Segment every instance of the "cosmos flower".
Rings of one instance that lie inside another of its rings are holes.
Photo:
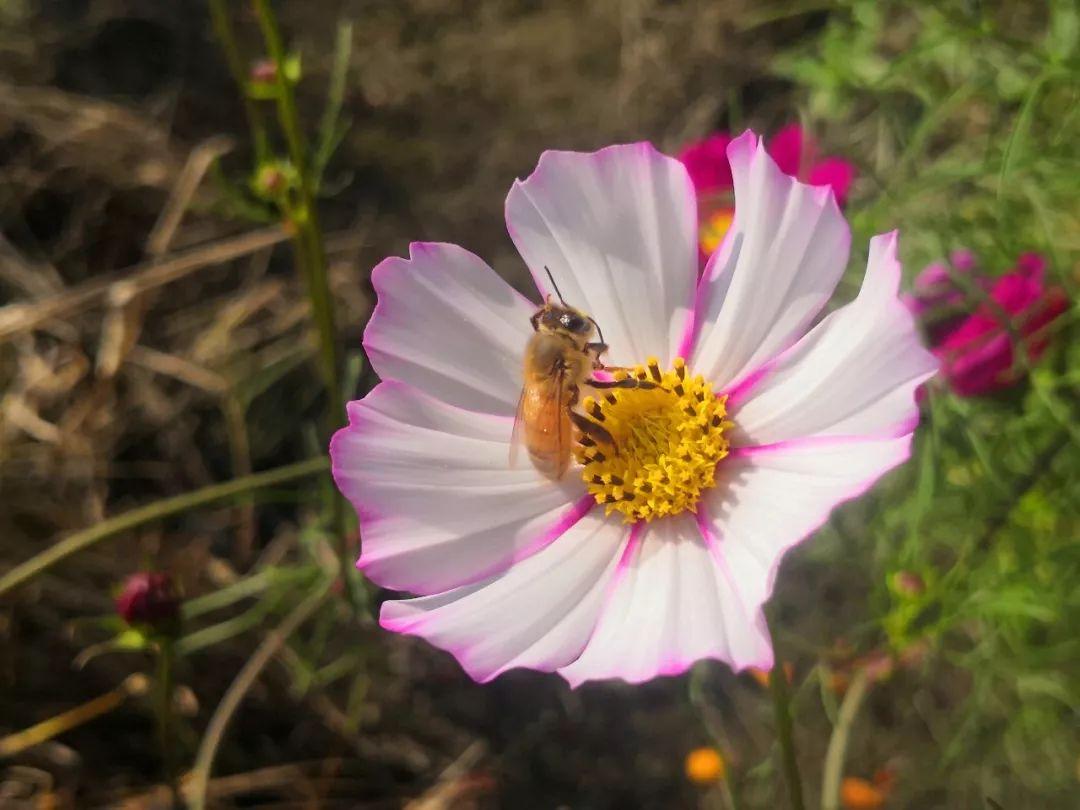
[[[970,250],[960,249],[951,254],[948,264],[942,261],[934,262],[923,269],[915,278],[912,292],[901,294],[901,299],[915,317],[943,311],[947,313],[959,310],[967,300],[966,292],[954,279],[953,274],[969,277],[973,283],[984,286],[982,277],[977,274],[978,265],[976,257]]]
[[[685,146],[678,156],[687,168],[697,193],[700,219],[699,242],[703,261],[718,247],[730,226],[734,216],[733,181],[732,170],[727,157],[727,148],[734,138],[727,133],[719,132]],[[797,124],[790,124],[778,131],[768,143],[767,150],[783,173],[817,186],[829,186],[833,191],[839,205],[843,206],[857,173],[854,165],[842,159],[833,157],[818,158],[816,142]]]
[[[509,464],[513,417],[522,387],[522,358],[538,305],[513,290],[476,256],[451,244],[413,243],[409,258],[387,258],[372,273],[378,301],[363,338],[367,355],[383,382],[348,408],[349,422],[330,443],[335,481],[358,511],[364,547],[358,565],[378,585],[419,596],[383,603],[379,623],[390,630],[419,636],[452,653],[475,680],[486,681],[515,666],[559,673],[573,685],[606,677],[638,682],[683,671],[700,658],[721,659],[736,669],[773,667],[773,653],[762,610],[773,589],[781,557],[824,522],[835,505],[863,493],[879,476],[907,459],[918,415],[913,392],[936,368],[897,297],[900,273],[895,232],[873,238],[862,289],[854,301],[815,322],[846,266],[851,235],[830,189],[809,187],[784,173],[754,134],[747,132],[727,147],[738,209],[731,230],[697,282],[696,196],[685,166],[644,143],[609,147],[594,153],[545,152],[530,177],[514,183],[506,202],[507,227],[543,298],[554,294],[548,270],[565,299],[594,317],[610,346],[604,361],[654,385],[610,390],[581,400],[581,412],[610,431],[614,444],[577,447],[578,466],[552,481],[526,462]]]
[[[884,807],[890,791],[888,784],[877,784],[871,781],[856,777],[845,777],[842,781],[840,789],[840,800],[844,810],[877,810]]]
[[[709,785],[724,779],[727,771],[725,760],[720,752],[715,747],[699,747],[689,752],[684,759],[684,772],[688,780],[698,785]]]
[[[1011,318],[1018,334],[1024,338],[1029,362],[1034,363],[1043,355],[1049,343],[1046,327],[1069,308],[1062,288],[1047,286],[1044,280],[1046,260],[1036,252],[1021,255],[1010,272],[994,280],[977,273],[977,263],[970,253],[960,252],[952,256],[952,272],[966,274],[973,284],[985,290],[989,297],[974,313],[956,316],[970,296],[954,279],[942,263],[931,264],[916,277],[913,294],[902,298],[912,313],[926,319],[934,354],[940,358],[942,374],[954,392],[961,396],[983,396],[1010,387],[1019,381],[1020,375],[1015,367],[1014,339],[1002,323],[1002,314]],[[945,320],[932,320],[934,313],[944,310]]]

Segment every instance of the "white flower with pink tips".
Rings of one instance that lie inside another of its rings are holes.
[[[736,669],[773,667],[773,652],[762,612],[785,552],[822,526],[835,506],[866,491],[880,476],[908,458],[918,415],[914,391],[937,370],[898,294],[900,275],[896,232],[872,238],[865,277],[856,300],[817,320],[849,261],[850,232],[829,188],[807,185],[781,172],[756,135],[747,131],[727,147],[735,189],[735,220],[699,279],[695,190],[684,166],[645,143],[607,147],[594,153],[546,152],[529,178],[514,183],[506,202],[507,227],[543,298],[554,294],[546,267],[568,303],[594,317],[608,345],[603,363],[634,368],[653,358],[666,375],[683,368],[726,404],[726,421],[709,436],[724,447],[698,498],[674,515],[645,481],[619,482],[618,497],[650,499],[660,516],[635,521],[598,503],[597,486],[613,492],[610,480],[591,487],[576,464],[560,480],[550,480],[528,463],[509,464],[512,427],[522,385],[522,361],[537,304],[514,291],[482,259],[452,244],[413,243],[409,258],[387,258],[372,273],[379,302],[364,335],[364,349],[382,382],[363,399],[348,404],[349,422],[330,444],[335,481],[359,513],[363,552],[357,566],[376,584],[418,596],[384,603],[379,622],[389,630],[420,636],[453,654],[473,679],[484,682],[515,666],[557,672],[573,685],[606,677],[638,682],[683,671],[700,658],[720,659]],[[600,402],[615,425],[620,415],[685,404],[666,384],[661,393],[627,391]],[[662,459],[662,470],[678,470],[679,459]]]

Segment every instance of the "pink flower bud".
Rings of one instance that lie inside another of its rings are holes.
[[[258,169],[254,183],[256,191],[260,194],[267,197],[273,197],[283,191],[287,182],[286,174],[276,165],[264,165]]]
[[[925,592],[925,583],[923,579],[919,574],[909,571],[900,571],[893,575],[892,583],[895,590],[898,594],[907,597],[913,597],[918,596]]]
[[[264,58],[252,63],[249,74],[251,81],[259,83],[270,83],[276,81],[277,69],[276,63],[272,60]]]

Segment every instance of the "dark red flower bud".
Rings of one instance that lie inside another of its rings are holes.
[[[166,573],[154,572],[137,572],[126,579],[119,595],[115,601],[117,612],[130,625],[145,625],[165,633],[174,627],[179,618],[180,600],[170,576]]]

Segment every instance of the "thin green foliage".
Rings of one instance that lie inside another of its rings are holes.
[[[325,387],[324,417],[322,443],[341,424],[345,399],[325,246],[317,200],[327,165],[349,127],[342,114],[352,43],[352,28],[347,22],[339,26],[325,105],[314,145],[311,149],[296,97],[296,87],[303,77],[301,54],[288,51],[275,11],[267,0],[252,0],[252,6],[265,51],[263,60],[245,58],[238,45],[232,17],[223,2],[210,3],[215,33],[221,45],[246,112],[254,155],[248,193],[226,181],[227,197],[236,212],[254,211],[257,219],[268,203],[291,231],[297,269],[307,291],[318,340],[318,355]],[[336,537],[340,573],[354,604],[358,604],[351,555],[347,542],[347,519],[340,498],[329,488],[328,520]],[[276,141],[263,121],[263,105],[272,105],[277,126]],[[259,393],[258,383],[246,394],[249,400]],[[304,358],[300,355],[284,359],[284,365]],[[268,382],[278,378],[277,371],[263,378]],[[284,148],[282,154],[277,153],[279,141]]]
[[[29,560],[17,566],[0,577],[0,596],[18,587],[72,556],[102,542],[121,535],[145,524],[156,522],[181,513],[218,504],[239,498],[258,490],[304,479],[328,470],[329,462],[323,456],[294,464],[209,486],[191,492],[160,500],[126,512],[70,535]]]
[[[1078,120],[1076,112],[1078,12],[1074,4],[887,3],[841,0],[818,35],[777,62],[778,70],[800,86],[813,121],[830,121],[830,132],[864,170],[849,208],[857,245],[873,234],[898,227],[907,278],[960,247],[975,252],[981,272],[994,276],[1008,271],[1024,250],[1048,257],[1047,283],[1068,291],[1071,309],[1047,330],[1048,351],[1034,364],[1024,350],[1014,351],[1017,385],[994,396],[961,399],[940,380],[931,386],[916,444],[916,459],[873,503],[848,510],[841,519],[863,522],[858,533],[874,542],[854,542],[845,550],[870,555],[878,583],[871,597],[875,620],[856,631],[866,645],[883,636],[895,651],[929,644],[928,685],[938,681],[937,700],[956,701],[947,720],[932,730],[939,743],[920,754],[900,732],[894,741],[920,778],[898,788],[915,807],[935,796],[936,806],[973,806],[991,795],[1004,806],[1044,806],[1076,794],[1076,718],[1080,705],[1079,652],[1075,636],[1080,614],[1074,579],[1080,570],[1080,457],[1076,282],[1080,212],[1076,207]],[[989,300],[986,289],[957,273],[956,282],[969,297],[959,314],[988,306],[1019,347],[1024,345],[1016,324]],[[926,584],[922,593],[902,593],[888,586],[894,571],[916,572]],[[855,761],[864,771],[877,763]]]

